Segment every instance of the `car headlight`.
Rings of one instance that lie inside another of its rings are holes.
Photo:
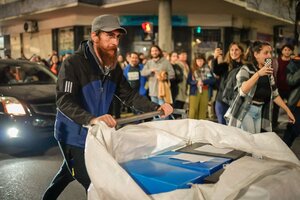
[[[11,127],[13,128],[9,128],[7,131],[7,135],[10,137],[8,138],[15,138],[19,136],[19,129],[18,129],[14,127]]]
[[[19,116],[26,115],[26,112],[23,106],[20,101],[13,97],[1,97],[1,102],[4,108],[4,112],[11,115],[15,115]]]

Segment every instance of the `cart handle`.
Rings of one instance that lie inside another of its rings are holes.
[[[157,111],[155,111],[141,114],[128,117],[122,118],[117,119],[116,122],[117,120],[117,125],[121,125],[137,121],[146,119],[150,118],[163,114],[163,111],[161,110]]]

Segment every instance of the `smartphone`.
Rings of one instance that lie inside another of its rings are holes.
[[[266,58],[264,64],[267,65],[272,64],[272,59],[270,58]],[[272,67],[272,65],[269,66]]]
[[[218,42],[217,47],[218,49],[219,47],[222,51],[223,47],[223,43],[222,42]]]

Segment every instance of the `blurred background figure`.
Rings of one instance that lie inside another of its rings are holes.
[[[69,53],[67,53],[63,55],[61,61],[62,62],[72,54]]]
[[[130,62],[124,69],[124,75],[132,88],[133,89],[139,92],[140,95],[145,96],[147,95],[147,92],[145,88],[145,84],[147,80],[147,78],[141,75],[141,70],[142,70],[144,66],[140,63],[139,62],[138,52],[133,52],[131,53],[130,54]]]
[[[10,54],[6,54],[5,57],[5,59],[12,59],[11,55]]]
[[[125,66],[129,64],[130,62],[130,58],[131,60],[130,56],[131,58],[130,52],[127,52],[125,56],[125,59],[124,60]]]
[[[128,63],[126,62],[123,56],[124,55],[119,54],[117,58],[117,61],[122,69],[124,69]]]
[[[215,108],[215,104],[217,92],[218,87],[219,83],[219,77],[217,76],[213,73],[212,62],[214,58],[213,54],[207,57],[207,64],[211,71],[213,76],[214,76],[215,82],[212,86],[210,85],[209,84],[208,95],[208,100],[209,98],[208,107],[208,118],[211,120],[215,121],[217,119],[216,117]]]
[[[187,78],[190,71],[189,65],[187,61],[187,52],[183,50],[181,50],[178,54],[178,61],[177,63],[181,68],[183,72],[183,76],[182,83],[181,81],[178,85],[178,94],[176,97],[174,104],[174,108],[183,109],[188,102],[189,100],[189,90],[187,82]]]
[[[169,57],[169,53],[165,50],[161,51],[163,52],[163,56],[168,60],[170,60]]]
[[[198,55],[193,61],[192,67],[190,73],[189,73],[187,81],[190,86],[189,107],[189,118],[194,119],[206,119],[207,117],[208,101],[208,91],[209,85],[213,85],[215,81],[213,80],[215,80],[210,69],[206,63],[206,60],[204,55]]]
[[[216,48],[214,52],[214,58],[212,62],[213,72],[215,74],[219,77],[219,85],[216,100],[215,107],[215,111],[217,116],[218,122],[222,124],[226,124],[225,120],[224,115],[229,107],[230,102],[228,100],[234,98],[233,93],[234,88],[236,84],[235,76],[243,64],[244,51],[240,44],[234,42],[229,45],[229,51],[225,54],[225,59],[223,62],[223,50],[220,48]],[[225,94],[226,87],[228,92]],[[227,99],[225,103],[224,99]]]
[[[288,124],[286,131],[284,132],[283,141],[290,147],[292,146],[295,139],[299,136],[300,132],[300,57],[298,56],[293,59],[292,59],[288,65],[286,70],[287,74],[287,82],[291,88],[290,93],[287,104],[294,115],[296,119],[296,120],[295,124]]]
[[[32,56],[29,60],[32,62],[37,62],[37,63],[41,62],[41,57],[35,54],[33,55]]]
[[[287,67],[290,62],[291,58],[291,56],[293,53],[294,47],[288,44],[284,44],[286,45],[283,45],[280,51],[280,56],[279,54],[278,58],[273,60],[272,66],[274,70],[274,75],[277,88],[279,93],[282,98],[282,99],[286,101],[289,97],[290,93],[290,86],[288,85],[286,73]],[[273,117],[272,121],[273,129],[277,127],[278,125],[278,120],[279,108],[275,103],[273,111]]]
[[[146,55],[145,57],[144,53],[139,53],[139,62],[144,65],[146,64],[147,60]]]
[[[146,63],[142,71],[141,70],[141,75],[147,77],[148,79],[149,91],[149,95],[151,99],[151,101],[160,105],[164,104],[165,100],[160,96],[159,91],[159,82],[163,76],[161,76],[162,74],[160,73],[165,72],[167,75],[167,80],[173,79],[175,75],[173,68],[168,60],[166,60],[163,56],[162,51],[159,46],[155,45],[154,45],[149,49],[149,54],[151,58]]]
[[[178,53],[174,51],[172,52],[171,52],[169,57],[170,61],[171,64],[175,73],[175,78],[170,80],[171,82],[171,90],[173,102],[173,104],[176,99],[178,94],[179,86],[178,86],[183,80],[183,71],[181,67],[177,64],[178,58]]]
[[[14,67],[10,67],[8,66],[4,68],[5,78],[4,76],[5,80],[5,83],[16,83],[23,82],[23,76],[22,78],[23,74],[22,75],[21,70],[19,66]]]
[[[59,75],[58,74],[60,66],[59,58],[58,55],[54,54],[51,56],[50,63],[50,69],[55,75]]]

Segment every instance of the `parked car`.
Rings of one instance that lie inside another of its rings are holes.
[[[51,71],[42,64],[21,60],[6,59],[8,60],[0,60],[0,142],[17,141],[21,141],[22,144],[26,144],[41,138],[49,137],[53,135],[56,108],[55,101],[55,90],[57,78]]]

